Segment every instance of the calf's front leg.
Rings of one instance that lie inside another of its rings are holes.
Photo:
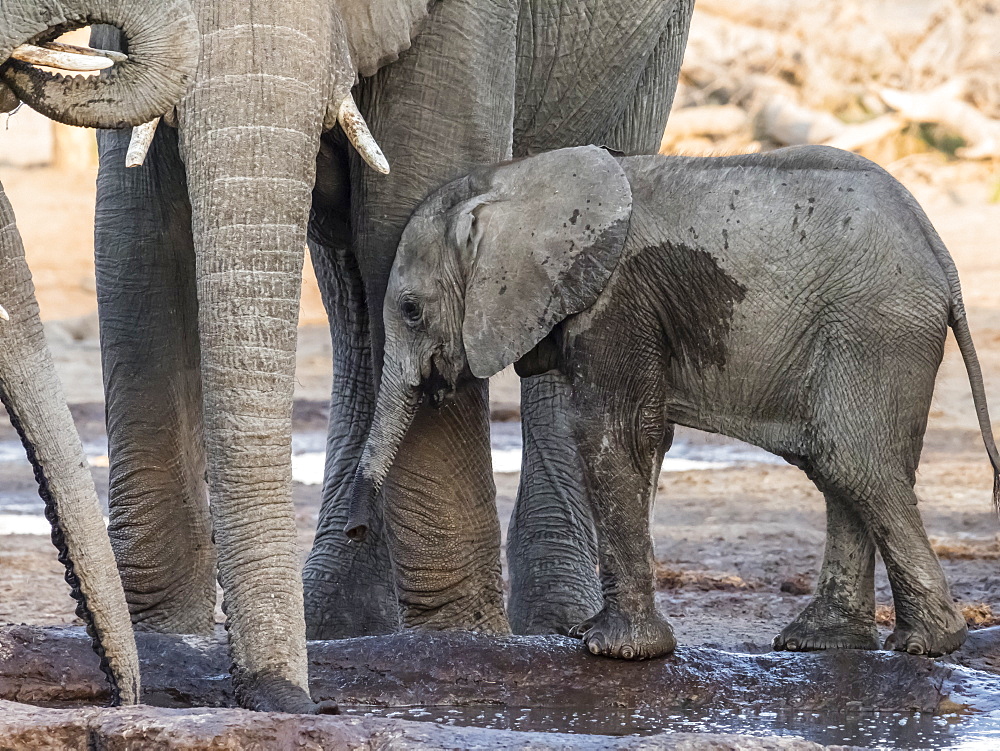
[[[654,560],[648,520],[668,435],[658,395],[664,392],[654,384],[632,385],[574,382],[574,400],[577,435],[585,468],[585,478],[597,530],[600,576],[604,601],[602,610],[573,629],[572,634],[581,638],[591,653],[625,659],[645,659],[671,653],[677,645],[670,626],[655,608],[653,581]]]

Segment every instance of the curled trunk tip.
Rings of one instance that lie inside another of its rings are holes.
[[[375,502],[375,496],[378,490],[373,480],[365,475],[360,467],[356,472],[352,487],[348,520],[345,530],[346,535],[354,542],[363,542],[367,534],[370,524],[372,508]]]

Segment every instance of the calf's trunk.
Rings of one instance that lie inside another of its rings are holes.
[[[367,532],[373,507],[398,450],[414,418],[420,403],[420,390],[418,385],[408,383],[398,363],[387,358],[383,369],[374,418],[362,456],[355,474],[351,493],[350,512],[345,532],[351,539],[362,540]]]

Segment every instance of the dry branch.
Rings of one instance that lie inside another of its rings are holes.
[[[757,119],[759,135],[773,142],[784,145],[798,145],[823,143],[841,134],[845,126],[836,118],[828,113],[805,107],[779,94],[769,99],[763,106]]]
[[[742,0],[738,3],[734,3],[730,0],[698,0],[697,9],[698,11],[746,25],[779,30],[783,29],[790,25],[792,15],[789,11],[789,6],[787,0]]]
[[[706,105],[681,109],[671,116],[664,134],[665,139],[679,140],[693,136],[705,136],[721,138],[745,131],[749,136],[750,120],[744,109],[734,105]]]
[[[845,126],[839,134],[827,140],[826,145],[851,151],[857,151],[869,145],[881,141],[902,131],[907,125],[906,121],[893,114],[887,114],[861,124]]]
[[[965,146],[956,150],[956,156],[969,159],[980,159],[1000,157],[1000,121],[988,117],[960,98],[964,85],[962,81],[951,81],[929,92],[913,93],[887,88],[879,89],[878,94],[886,104],[910,121],[940,124],[959,135],[965,142]]]
[[[309,643],[313,697],[352,705],[403,706],[432,705],[571,708],[616,706],[652,710],[676,708],[761,709],[793,708],[800,711],[855,709],[934,712],[958,706],[987,710],[1000,708],[1000,678],[909,655],[880,652],[846,651],[800,655],[783,653],[748,655],[694,647],[681,648],[674,657],[634,663],[591,657],[577,641],[562,637],[492,637],[460,632],[406,632],[387,636]],[[0,699],[43,704],[99,704],[106,700],[105,684],[82,629],[18,626],[0,631]],[[145,703],[166,707],[233,706],[233,697],[227,674],[228,659],[222,639],[139,633],[137,638],[142,666]]]

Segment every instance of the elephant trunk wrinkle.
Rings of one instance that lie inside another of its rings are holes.
[[[291,495],[291,422],[301,275],[323,113],[319,102],[327,100],[329,84],[314,62],[323,40],[304,45],[295,25],[283,24],[225,28],[206,41],[203,66],[212,74],[197,83],[180,110],[180,140],[191,201],[201,348],[207,464],[212,514],[237,693],[243,706],[300,710],[309,702],[302,584]],[[248,74],[231,68],[250,53],[256,69]],[[246,102],[255,102],[254,125],[245,124]],[[302,702],[276,686],[294,685]]]

